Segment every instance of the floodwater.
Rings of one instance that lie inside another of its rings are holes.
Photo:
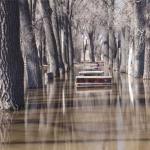
[[[129,78],[125,75],[118,76],[120,75],[115,74],[112,89],[76,89],[74,86],[74,81],[72,75],[63,79],[58,79],[48,84],[42,89],[28,91],[26,97],[26,106],[25,111],[11,113],[1,112],[0,115],[0,150],[74,150],[149,150],[150,148],[150,81],[144,81]]]

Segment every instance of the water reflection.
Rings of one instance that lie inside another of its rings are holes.
[[[80,89],[81,90],[75,88],[72,74],[71,73],[60,79],[62,80],[57,79],[45,86],[45,88],[37,90],[31,90],[27,92],[26,108],[24,112],[18,112],[14,114],[9,113],[1,114],[0,125],[1,144],[4,150],[18,149],[29,150],[33,148],[45,150],[53,149],[54,150],[74,150],[78,149],[95,150],[103,150],[107,149],[112,150],[138,150],[142,149],[145,150],[149,149],[150,143],[150,121],[149,117],[150,113],[150,82],[134,79],[125,75],[114,74],[114,82],[112,89],[108,88],[104,89],[90,89],[86,90]]]
[[[11,114],[8,112],[0,112],[0,143],[9,142],[10,138],[9,135],[9,131],[11,127],[11,123],[13,118],[13,114]]]

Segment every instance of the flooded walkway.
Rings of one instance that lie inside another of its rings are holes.
[[[10,113],[1,112],[0,117],[0,150],[77,150],[146,150],[150,150],[150,82],[137,80],[130,78],[124,75],[122,76],[114,75],[114,83],[112,89],[108,89],[82,90],[83,89],[77,90],[74,86],[73,78],[58,80],[48,84],[44,89],[34,90],[27,91],[26,99],[26,106],[25,111]]]

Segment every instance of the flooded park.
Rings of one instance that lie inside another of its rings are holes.
[[[150,150],[150,0],[0,0],[0,150]]]

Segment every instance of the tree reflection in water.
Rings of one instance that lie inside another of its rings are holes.
[[[121,150],[130,148],[126,141],[128,141],[133,144],[129,145],[135,149],[135,145],[139,147],[142,143],[141,141],[145,139],[149,139],[150,123],[149,117],[150,109],[149,82],[145,81],[137,80],[124,75],[114,74],[114,83],[111,89],[77,89],[75,88],[72,74],[67,74],[65,78],[55,80],[47,84],[44,89],[34,90],[28,90],[27,95],[26,108],[25,112],[18,112],[14,118],[11,114],[1,114],[1,142],[10,143],[20,143],[26,145],[26,149],[31,149],[33,145],[41,144],[41,149],[50,149],[54,150],[59,149],[61,144],[61,149],[68,150],[72,149],[72,145],[76,149],[102,149],[102,150],[106,148],[112,150],[121,149]],[[92,147],[90,147],[90,143],[92,143]],[[9,146],[13,148],[13,145]],[[23,129],[25,125],[25,130]],[[113,147],[110,145],[113,144]],[[13,131],[9,129],[13,129]]]
[[[10,136],[9,131],[10,133],[13,117],[14,113],[7,112],[1,111],[0,112],[0,142],[1,144],[6,143],[8,143],[10,140]]]
[[[144,88],[142,82],[138,80],[134,80],[131,86],[131,80],[129,83],[127,76],[124,75],[120,77],[120,82],[114,84],[112,90],[100,90],[97,92],[91,90],[91,91],[87,92],[85,91],[80,93],[80,91],[75,92],[74,88],[73,87],[73,83],[71,78],[66,79],[68,80],[60,81],[54,81],[53,83],[49,83],[47,86],[47,93],[45,97],[45,101],[43,103],[40,108],[39,123],[39,129],[43,130],[44,128],[46,131],[45,133],[49,133],[47,131],[51,129],[51,126],[49,126],[49,122],[56,126],[57,122],[60,120],[63,122],[62,127],[67,126],[63,124],[67,120],[72,117],[76,117],[76,109],[73,109],[78,107],[77,111],[83,111],[94,112],[96,108],[100,108],[104,112],[108,111],[107,117],[111,119],[106,121],[109,121],[113,123],[114,123],[112,119],[114,117],[117,119],[117,117],[118,116],[113,116],[114,111],[125,114],[122,119],[125,120],[129,121],[133,121],[131,117],[135,114],[135,120],[137,115],[138,117],[142,114],[143,116],[143,110],[142,112],[137,108],[141,107],[144,108],[145,104],[145,100],[143,96],[144,92]],[[85,118],[85,120],[89,118],[89,113],[87,113],[87,117],[85,112],[82,122]],[[44,122],[46,126],[41,126],[40,123],[44,124],[42,123]],[[110,124],[112,123],[108,124],[108,130],[110,130]],[[54,108],[53,113],[50,108]],[[114,129],[111,127],[112,130],[116,130]],[[131,116],[128,114],[129,112]],[[44,106],[44,108],[41,107]],[[31,113],[32,115],[32,110]],[[97,118],[96,116],[95,119]]]

